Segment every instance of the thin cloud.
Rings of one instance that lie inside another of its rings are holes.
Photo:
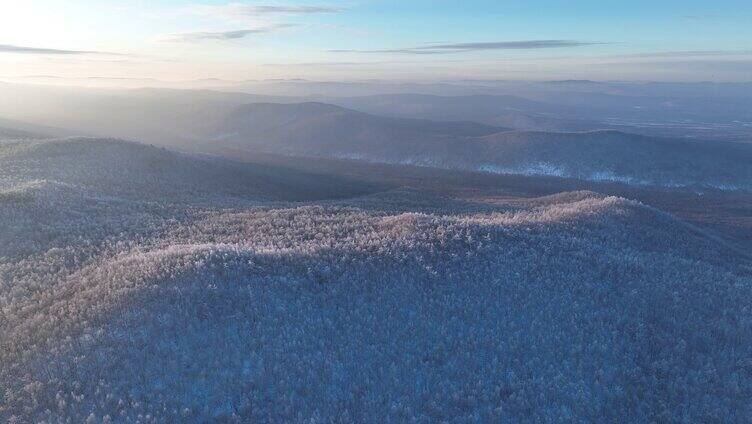
[[[217,40],[232,40],[241,39],[253,35],[269,33],[283,29],[298,26],[295,24],[278,24],[272,26],[261,28],[235,30],[215,32],[203,32],[205,31],[174,34],[162,38],[161,41],[186,42],[208,41]]]
[[[399,63],[405,63],[403,62],[388,61],[368,62],[354,62],[338,61],[336,62],[307,62],[285,63],[270,63],[264,64],[261,66],[272,67],[296,67],[319,66],[325,67],[352,66],[360,66],[379,65]]]
[[[618,56],[619,57],[648,58],[656,58],[697,57],[720,56],[745,56],[752,55],[752,50],[706,50],[704,51],[669,51],[644,53],[630,54]]]
[[[93,54],[100,55],[111,55],[124,56],[122,54],[98,51],[74,50],[57,49],[20,46],[0,44],[0,53],[32,54],[55,55],[89,55]]]
[[[477,51],[496,50],[519,50],[540,49],[563,48],[579,47],[600,44],[604,43],[575,41],[573,40],[524,40],[520,41],[482,42],[443,44],[432,45],[408,48],[375,50],[349,50],[337,49],[328,51],[336,53],[390,53],[422,55],[435,54],[447,54]]]
[[[457,50],[461,51],[470,50],[486,50],[509,49],[533,49],[552,48],[575,47],[591,45],[600,43],[585,42],[568,40],[525,40],[523,41],[487,42],[481,42],[437,45],[421,47],[415,48],[421,50]]]
[[[238,3],[231,3],[224,5],[194,5],[187,8],[191,13],[206,16],[217,16],[227,18],[241,19],[267,17],[273,15],[303,15],[318,14],[339,13],[345,9],[340,8],[325,6],[293,5],[284,6],[278,5],[249,5]]]
[[[334,49],[328,50],[328,52],[335,53],[364,53],[368,54],[372,53],[401,54],[428,55],[441,54],[456,53],[456,51],[426,50],[414,49],[411,48],[407,49],[393,49],[371,50],[343,49]]]
[[[253,16],[275,14],[310,14],[333,13],[341,12],[344,9],[324,6],[281,6],[259,5],[258,6],[234,4],[232,5],[228,5],[227,9],[237,14],[244,15]]]

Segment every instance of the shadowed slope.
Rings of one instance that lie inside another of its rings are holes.
[[[110,196],[141,200],[182,201],[192,203],[211,201],[244,200],[297,200],[345,196],[363,193],[373,189],[362,184],[358,185],[335,177],[325,177],[284,168],[259,164],[254,166],[211,157],[185,154],[143,144],[111,139],[72,138],[68,139],[0,144],[0,189],[16,189],[17,184],[27,184],[41,179],[74,186],[98,196]]]

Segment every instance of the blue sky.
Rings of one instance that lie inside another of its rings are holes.
[[[476,0],[454,1],[403,0],[295,1],[139,0],[131,1],[57,0],[0,0],[0,64],[3,75],[42,74],[46,75],[176,79],[209,78],[240,79],[277,78],[437,80],[458,78],[555,79],[715,80],[720,81],[752,80],[752,1],[742,1],[595,1],[591,0],[503,1]]]

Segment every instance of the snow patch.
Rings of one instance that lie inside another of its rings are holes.
[[[482,165],[477,168],[479,171],[498,174],[507,174],[533,176],[544,176],[569,177],[569,174],[562,168],[552,164],[543,162],[539,162],[512,167],[503,167],[490,164]]]

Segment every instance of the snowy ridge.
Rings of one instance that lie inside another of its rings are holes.
[[[563,194],[489,212],[457,212],[446,206],[441,213],[405,212],[415,200],[415,193],[394,192],[390,201],[380,194],[378,204],[398,205],[397,209],[358,208],[359,200],[324,206],[257,208],[209,212],[192,219],[172,220],[168,229],[135,235],[134,228],[148,222],[159,228],[164,210],[146,211],[118,236],[57,248],[39,247],[33,257],[1,259],[0,381],[4,382],[0,418],[55,422],[64,417],[76,420],[143,422],[228,420],[233,421],[421,421],[617,419],[640,421],[677,411],[699,419],[728,411],[751,417],[747,397],[752,388],[748,380],[739,378],[751,349],[752,322],[734,318],[751,298],[752,276],[737,265],[743,259],[711,238],[672,217],[632,201],[585,192]],[[104,211],[90,219],[107,223],[113,212]],[[665,397],[681,386],[683,397]],[[66,227],[67,221],[51,221],[46,225]],[[713,379],[713,393],[705,390],[708,379]]]
[[[478,168],[479,171],[500,174],[507,174],[535,176],[545,176],[568,177],[567,173],[560,168],[552,164],[546,163],[535,163],[533,164],[524,165],[514,168],[505,168],[494,165],[483,165]]]

